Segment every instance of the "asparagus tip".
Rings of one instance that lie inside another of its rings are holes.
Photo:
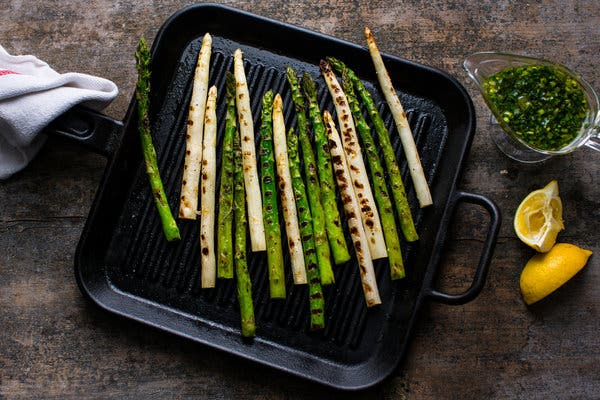
[[[278,93],[277,93],[274,98],[273,103],[273,107],[276,108],[281,108],[282,106],[282,99],[280,94]]]
[[[327,62],[333,65],[340,63],[342,62],[338,59],[332,56],[327,56],[325,59]]]
[[[148,48],[147,47],[147,43],[144,37],[140,37],[138,44],[138,49]]]
[[[145,70],[149,62],[149,51],[148,46],[146,40],[142,37],[140,37],[137,48],[135,54],[136,62],[136,66],[139,73]]]
[[[306,72],[305,71],[302,77],[302,85],[305,95],[310,99],[316,97],[316,85],[314,81],[310,75]]]
[[[273,102],[273,91],[274,90],[270,89],[268,91],[264,93],[262,101],[263,103],[263,107],[267,104],[269,104]]]
[[[347,69],[346,64],[342,61],[341,60],[331,56],[327,57],[326,58],[326,59],[331,65],[334,68],[339,72],[340,72],[345,69]]]
[[[324,59],[321,59],[319,65],[320,68],[323,73],[326,73],[331,72],[331,67],[329,63]]]

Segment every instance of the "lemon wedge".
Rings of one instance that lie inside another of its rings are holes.
[[[555,243],[558,234],[560,230],[564,229],[562,217],[562,203],[559,195],[558,184],[555,179],[543,188],[534,191],[527,195],[520,204],[515,214],[514,221],[514,229],[520,240],[537,251],[543,253],[549,251]]]
[[[556,290],[570,279],[580,270],[585,266],[592,252],[574,245],[565,243],[557,243],[549,252],[533,256],[528,262],[521,273],[520,282],[520,287],[523,298],[527,305],[537,302]]]

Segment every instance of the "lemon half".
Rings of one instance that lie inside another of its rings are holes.
[[[515,214],[514,221],[514,229],[519,239],[537,251],[543,253],[549,251],[555,243],[558,234],[560,230],[564,229],[562,217],[562,204],[559,194],[557,181],[553,180],[543,188],[531,192],[520,204]]]
[[[528,305],[537,302],[556,290],[570,279],[580,270],[585,266],[592,252],[574,245],[565,243],[557,243],[549,252],[542,254],[537,254],[530,259],[521,273],[520,282],[520,288],[524,300]]]

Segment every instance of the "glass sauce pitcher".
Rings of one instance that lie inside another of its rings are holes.
[[[600,105],[598,96],[592,87],[575,72],[561,65],[546,60],[530,57],[504,53],[488,52],[480,52],[471,55],[466,58],[463,65],[469,76],[476,84],[492,113],[490,125],[492,139],[499,149],[509,157],[519,162],[532,163],[543,161],[555,155],[560,155],[569,153],[584,145],[600,152]],[[508,125],[499,123],[500,116],[494,114],[494,109],[491,105],[484,89],[484,83],[487,78],[496,73],[509,67],[525,66],[528,65],[542,65],[551,67],[558,70],[578,82],[584,93],[588,108],[586,115],[579,132],[573,140],[565,146],[557,150],[547,150],[535,148],[521,139]]]

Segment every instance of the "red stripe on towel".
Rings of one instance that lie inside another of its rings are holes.
[[[21,74],[18,72],[12,71],[10,70],[0,69],[0,76],[12,74]]]

